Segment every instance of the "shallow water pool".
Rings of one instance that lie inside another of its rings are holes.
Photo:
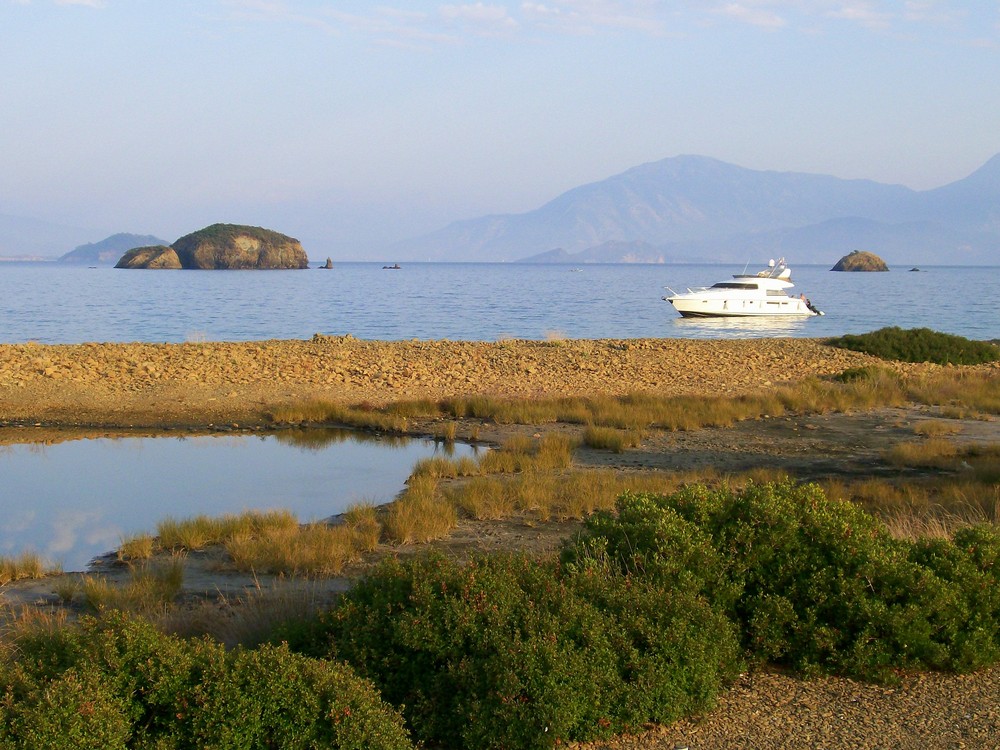
[[[20,444],[0,448],[0,555],[16,555],[27,550],[38,552],[51,564],[61,564],[65,570],[83,570],[92,558],[118,548],[123,537],[142,532],[155,533],[156,523],[168,516],[181,519],[199,514],[218,515],[246,510],[290,509],[302,522],[327,518],[358,502],[389,503],[402,488],[417,460],[446,451],[446,446],[431,440],[386,438],[378,439],[343,430],[310,430],[261,435],[220,435],[189,437],[132,437],[70,440],[53,444]],[[447,446],[449,453],[458,456],[475,452],[470,445]]]

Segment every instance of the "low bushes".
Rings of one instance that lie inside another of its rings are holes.
[[[480,557],[463,566],[436,554],[405,564],[389,561],[348,593],[338,608],[328,613],[301,643],[324,654],[323,640],[329,643],[328,657],[346,660],[377,683],[388,701],[401,705],[417,738],[433,745],[473,748],[542,748],[570,740],[604,737],[651,721],[668,722],[710,706],[721,687],[735,675],[740,662],[733,626],[695,590],[664,592],[654,581],[617,572],[595,558],[569,570],[554,562],[539,562],[523,556]]]
[[[638,571],[674,586],[702,591],[710,602],[722,607],[741,630],[744,649],[752,659],[786,664],[806,673],[838,673],[869,679],[886,679],[899,667],[970,669],[1000,660],[1000,594],[1000,531],[986,525],[956,533],[955,539],[911,542],[893,539],[881,523],[851,503],[828,501],[816,485],[775,484],[751,485],[737,492],[693,486],[669,496],[623,495],[616,514],[599,513],[587,522],[585,536],[565,554],[568,560],[588,559],[596,549],[624,571]]]
[[[896,327],[887,327],[869,333],[857,335],[851,334],[828,340],[829,345],[866,353],[885,359],[909,362],[930,362],[938,364],[975,365],[1000,360],[1000,348],[988,342],[976,341],[959,336],[937,332],[927,328],[903,329]]]
[[[230,653],[207,640],[190,642],[161,634],[147,623],[117,615],[104,620],[86,619],[80,627],[66,627],[54,633],[25,633],[18,639],[18,660],[0,665],[0,747],[13,749],[154,748],[161,750],[198,747],[231,748],[382,748],[394,750],[412,747],[398,713],[381,701],[374,689],[345,666],[292,654],[285,647],[266,646],[254,651],[237,650]]]

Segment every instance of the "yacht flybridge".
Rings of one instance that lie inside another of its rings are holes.
[[[790,296],[787,291],[794,286],[790,279],[791,271],[783,257],[776,262],[772,259],[766,268],[755,274],[734,274],[731,281],[721,281],[709,287],[690,288],[682,294],[666,287],[671,294],[663,297],[684,317],[744,317],[767,316],[806,316],[823,315],[804,295]]]

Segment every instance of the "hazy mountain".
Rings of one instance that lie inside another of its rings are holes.
[[[98,242],[79,245],[73,250],[61,256],[58,260],[63,263],[88,264],[115,264],[125,252],[138,247],[169,244],[155,236],[124,233],[119,233],[110,236]]]
[[[852,249],[868,249],[891,261],[983,264],[995,261],[1000,244],[1000,155],[967,178],[935,190],[917,192],[903,186],[809,174],[751,170],[701,156],[680,156],[636,167],[611,178],[570,190],[534,211],[513,215],[495,215],[455,223],[427,236],[396,244],[393,256],[427,260],[506,261],[525,259],[555,262],[621,262],[621,247],[640,242],[645,256],[671,261],[754,261],[781,253],[798,263],[831,263]]]
[[[6,215],[0,215],[0,257],[11,258],[36,258],[53,259],[88,236],[93,234],[93,230],[67,226],[25,217]]]

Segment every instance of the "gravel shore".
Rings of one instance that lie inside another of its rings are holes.
[[[659,339],[468,342],[434,341],[381,342],[318,335],[308,341],[160,344],[0,345],[0,422],[109,426],[205,425],[211,423],[261,423],[267,411],[281,404],[313,398],[377,405],[396,400],[484,394],[515,397],[587,395],[649,392],[664,395],[695,394],[738,394],[812,375],[827,375],[873,361],[868,356],[827,346],[808,339],[702,340]]]

